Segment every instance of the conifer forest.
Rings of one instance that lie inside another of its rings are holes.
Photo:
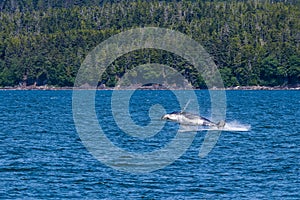
[[[60,87],[73,86],[77,72],[87,54],[101,42],[123,31],[139,27],[160,27],[178,31],[187,35],[203,46],[210,55],[218,67],[226,87],[241,86],[291,86],[300,84],[300,1],[296,0],[232,0],[228,1],[210,0],[182,1],[134,0],[130,1],[68,0],[1,0],[0,5],[0,87],[15,87],[21,84],[30,85],[48,85]],[[123,76],[127,71],[146,62],[160,63],[172,66],[191,82],[195,88],[206,88],[202,78],[192,66],[181,58],[171,53],[152,49],[144,49],[132,52],[119,58],[110,66],[99,80],[99,84],[104,84],[108,87],[115,86],[119,78]]]

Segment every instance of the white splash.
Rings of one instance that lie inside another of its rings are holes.
[[[216,130],[221,131],[238,132],[243,132],[250,131],[251,129],[251,125],[246,124],[242,124],[236,120],[231,122],[226,122],[225,126],[222,128],[213,127],[195,126],[181,126],[179,131],[182,132],[188,132],[199,131]]]
[[[239,122],[235,120],[235,121],[230,122],[226,122],[226,123],[223,129],[221,130],[228,131],[250,131],[251,129],[251,125],[247,124],[242,124]]]

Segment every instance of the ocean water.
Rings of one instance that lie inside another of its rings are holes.
[[[191,143],[180,156],[168,165],[159,168],[151,172],[135,173],[134,168],[129,172],[125,170],[121,171],[95,158],[93,153],[85,146],[74,122],[72,108],[72,91],[0,91],[0,199],[65,199],[69,198],[92,199],[250,199],[300,199],[300,91],[226,91],[226,121],[232,125],[252,128],[246,131],[225,131],[220,134],[214,148],[204,157],[199,158],[199,151],[208,133],[205,129],[197,132],[184,132],[187,138],[194,134]],[[156,105],[161,104],[168,113],[182,108],[171,91],[137,91],[131,94],[128,112],[132,121],[146,133],[146,127],[152,124],[154,128],[162,125],[158,132],[143,139],[131,135],[124,130],[130,131],[130,126],[124,129],[119,127],[127,124],[126,115],[117,116],[118,110],[127,105],[115,101],[115,111],[111,109],[111,104],[112,91],[97,91],[95,102],[95,112],[101,128],[111,143],[123,150],[139,154],[152,152],[166,147],[176,136],[179,126],[171,122],[164,123],[159,118],[161,107]],[[200,107],[200,114],[210,118],[210,103],[208,91],[197,91],[196,93]],[[184,138],[177,138],[179,145],[184,143]],[[114,116],[118,118],[120,122],[116,124]],[[159,159],[167,159],[168,153]],[[122,163],[116,164],[126,166],[126,160]]]

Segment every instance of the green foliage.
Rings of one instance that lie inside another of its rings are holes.
[[[72,86],[81,63],[85,57],[95,46],[109,37],[122,31],[137,27],[143,27],[152,26],[168,28],[179,31],[188,35],[203,45],[210,54],[220,70],[225,86],[250,85],[294,85],[300,83],[300,3],[296,0],[260,1],[256,0],[212,1],[136,1],[107,1],[85,0],[52,1],[36,0],[5,0],[0,2],[0,86],[15,86],[19,84],[40,85]],[[206,87],[203,79],[188,62],[170,53],[157,50],[143,50],[124,55],[111,65],[99,82],[113,87],[120,78],[129,70],[136,66],[148,63],[159,63],[171,66],[177,70],[196,87],[202,88]]]

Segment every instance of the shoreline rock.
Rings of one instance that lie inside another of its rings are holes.
[[[17,87],[0,87],[0,90],[47,90],[51,91],[60,90],[93,90],[96,88],[92,87],[59,87],[44,85],[46,86],[37,86]],[[266,86],[238,86],[223,88],[221,89],[228,90],[300,90],[300,85],[295,85],[297,86],[276,86],[272,87]],[[148,87],[150,86],[145,87],[137,86],[129,86],[127,87],[113,87],[115,88],[109,87],[98,87],[97,90],[166,90],[170,89],[175,90],[186,90],[186,88],[174,87],[159,86]],[[194,88],[194,90],[205,90],[207,89],[202,89]],[[214,88],[211,90],[220,90],[220,88]]]
[[[236,86],[234,87],[229,87],[224,89],[227,90],[300,90],[300,86],[291,87],[287,86],[276,86],[272,87],[268,86]]]

